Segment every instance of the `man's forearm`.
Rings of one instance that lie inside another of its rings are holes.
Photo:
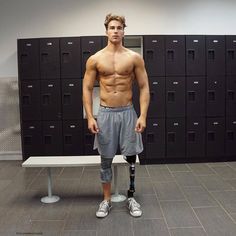
[[[87,119],[89,119],[94,118],[93,113],[93,109],[92,94],[92,90],[91,92],[85,91],[84,90],[83,101],[83,105],[85,109]]]
[[[142,117],[146,119],[147,115],[148,108],[150,100],[150,94],[148,89],[141,89],[140,92],[140,117]]]

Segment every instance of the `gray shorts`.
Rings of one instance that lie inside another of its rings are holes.
[[[99,133],[95,135],[94,145],[94,149],[98,149],[99,154],[107,158],[113,158],[117,152],[119,146],[122,155],[127,156],[137,155],[143,151],[142,137],[140,133],[135,132],[135,128],[137,119],[137,115],[132,105],[128,106],[113,108],[111,108],[100,106],[97,118],[97,122],[99,130]]]

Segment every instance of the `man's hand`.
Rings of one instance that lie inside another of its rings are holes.
[[[146,127],[146,119],[141,117],[139,117],[136,123],[135,131],[139,133],[142,133]]]
[[[99,132],[98,126],[96,120],[94,118],[90,118],[88,121],[88,129],[89,129],[91,133],[95,134]]]

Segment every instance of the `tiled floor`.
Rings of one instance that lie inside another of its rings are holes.
[[[39,201],[41,197],[47,194],[47,177],[45,169],[36,168],[28,169],[21,168],[21,161],[0,161],[0,236],[16,235],[75,236],[150,236],[236,236],[236,162],[189,164],[179,164],[136,166],[136,199],[141,203],[143,210],[143,217],[136,219],[130,216],[126,208],[125,202],[113,204],[113,207],[108,217],[104,219],[96,219],[95,214],[98,204],[102,199],[102,193],[99,178],[99,167],[61,168],[53,168],[53,192],[62,198],[59,202],[52,204],[44,204]],[[119,166],[119,187],[124,195],[128,187],[129,178],[127,166]]]

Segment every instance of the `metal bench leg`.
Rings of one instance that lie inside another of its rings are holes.
[[[48,196],[46,196],[42,198],[41,197],[41,202],[46,203],[52,203],[56,202],[60,200],[60,197],[58,196],[53,196],[52,193],[52,184],[51,169],[50,167],[47,168],[48,174]]]
[[[118,175],[118,166],[116,165],[114,165],[114,180],[115,194],[114,193],[111,197],[111,201],[114,202],[121,202],[125,200],[126,198],[126,196],[119,194],[117,181],[118,177],[117,179]]]

